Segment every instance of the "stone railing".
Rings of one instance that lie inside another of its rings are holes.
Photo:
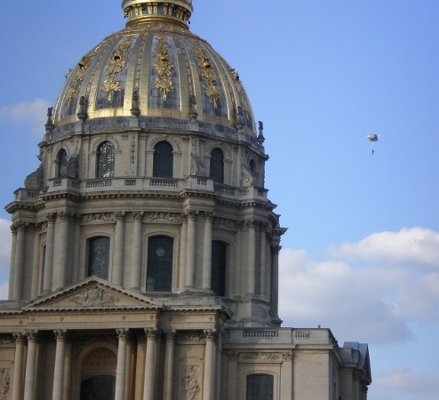
[[[26,189],[17,189],[14,193],[14,199],[15,201],[28,202],[34,202],[38,200],[39,195],[39,191],[30,190]]]

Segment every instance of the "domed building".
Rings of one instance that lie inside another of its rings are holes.
[[[15,200],[5,207],[12,216],[12,248],[9,300],[0,302],[0,400],[86,400],[90,399],[121,400],[299,400],[304,399],[365,400],[371,379],[367,344],[349,343],[340,348],[329,329],[282,328],[278,312],[278,256],[281,236],[285,233],[265,188],[264,170],[267,159],[262,123],[256,124],[251,105],[238,74],[207,42],[189,31],[187,23],[193,12],[192,0],[123,0],[122,7],[127,20],[126,28],[109,36],[81,58],[70,71],[54,108],[49,109],[44,139],[39,145],[41,166],[26,178],[25,187],[14,191]]]

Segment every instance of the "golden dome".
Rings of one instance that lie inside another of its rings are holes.
[[[192,0],[169,0],[163,1],[141,0],[123,0],[122,7],[128,19],[126,28],[109,36],[84,56],[69,73],[59,96],[54,113],[54,124],[57,129],[81,120],[87,120],[111,118],[107,125],[123,127],[123,117],[138,117],[141,124],[157,127],[176,124],[181,127],[190,120],[196,120],[208,130],[227,134],[237,129],[256,139],[256,132],[252,108],[238,74],[208,43],[189,31],[187,22],[192,12]]]

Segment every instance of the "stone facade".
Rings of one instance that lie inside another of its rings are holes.
[[[14,201],[5,207],[12,216],[12,247],[9,300],[0,302],[0,400],[87,400],[93,392],[99,399],[132,400],[218,400],[289,399],[365,400],[371,377],[367,344],[351,343],[339,347],[330,330],[282,328],[278,312],[278,258],[283,232],[274,204],[268,199],[264,176],[266,156],[262,124],[254,125],[251,108],[238,75],[209,45],[188,31],[186,21],[193,10],[191,1],[152,2],[148,0],[125,0],[122,5],[129,20],[126,29],[109,37],[80,60],[61,91],[54,115],[49,109],[44,140],[40,143],[40,167],[26,178],[25,187],[16,191]]]

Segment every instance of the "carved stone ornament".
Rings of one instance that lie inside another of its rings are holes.
[[[80,294],[73,296],[69,301],[80,307],[88,308],[89,307],[114,307],[115,305],[120,299],[105,291],[97,286],[93,286],[85,290]]]
[[[0,368],[0,400],[7,400],[10,387],[10,369],[4,368]]]
[[[24,183],[25,183],[25,188],[29,190],[40,190],[43,188],[44,182],[44,168],[42,164],[41,164],[36,171],[27,176]]]
[[[154,61],[154,68],[157,73],[157,76],[154,83],[154,88],[162,92],[162,100],[167,101],[168,94],[174,90],[174,86],[172,78],[174,66],[173,63],[173,58],[169,56],[169,46],[167,40],[165,36],[160,36],[157,43],[155,50]]]
[[[200,332],[190,331],[188,332],[180,332],[179,335],[179,340],[183,342],[201,342],[204,338],[202,333]]]
[[[242,160],[241,166],[241,170],[242,186],[245,187],[250,187],[254,185],[255,181],[255,176],[253,172],[252,172],[250,168],[244,160]]]
[[[200,384],[200,378],[199,367],[195,366],[184,366],[183,371],[182,386],[183,400],[198,400],[201,389]]]
[[[97,213],[95,214],[90,214],[85,216],[84,218],[84,222],[95,222],[99,221],[108,222],[114,222],[114,220],[109,213]]]
[[[202,175],[202,174],[204,170],[204,166],[199,156],[195,154],[192,153],[191,156],[191,175]]]
[[[79,158],[78,156],[74,156],[69,159],[66,164],[62,165],[61,168],[60,173],[61,177],[65,177],[74,179],[78,179],[79,175],[78,173],[79,167]]]
[[[2,334],[4,335],[0,335],[0,345],[9,344],[13,344],[14,342],[13,336],[8,334]]]
[[[176,220],[174,214],[169,213],[157,212],[153,212],[155,213],[151,213],[149,220],[150,221],[169,222],[175,222]]]
[[[262,353],[245,353],[241,354],[241,360],[258,361],[277,361],[281,360],[281,355],[273,353],[264,353],[260,352]]]

